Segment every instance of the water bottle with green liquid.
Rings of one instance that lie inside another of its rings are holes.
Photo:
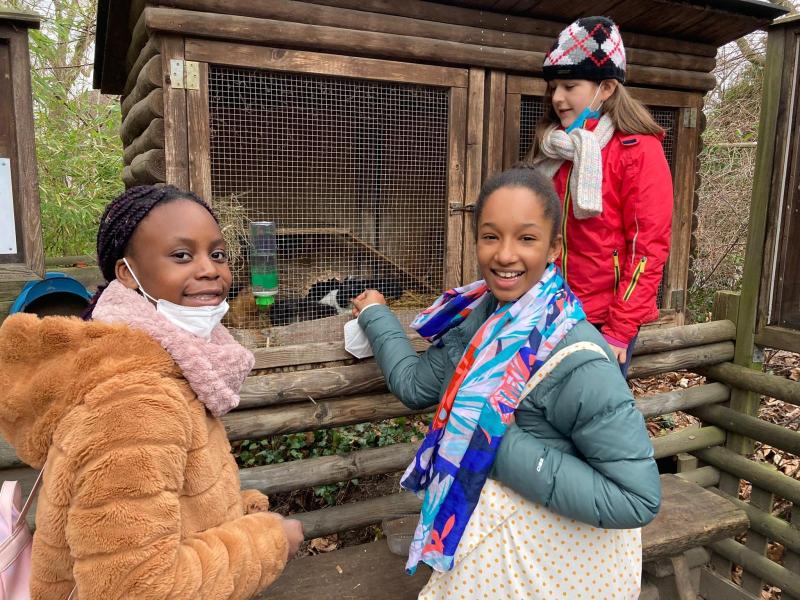
[[[271,221],[255,221],[250,223],[250,263],[252,291],[257,306],[261,309],[271,306],[274,302],[278,289],[277,240],[276,223]]]

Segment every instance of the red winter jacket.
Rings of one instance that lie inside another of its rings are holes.
[[[656,299],[670,245],[673,198],[672,179],[659,136],[646,134],[627,135],[617,131],[602,151],[603,169],[603,210],[600,216],[582,220],[576,219],[571,206],[565,207],[562,231],[564,238],[562,255],[558,262],[570,287],[582,302],[589,321],[602,326],[601,331],[611,344],[623,347],[628,345],[642,324],[655,320],[659,315]],[[552,180],[563,203],[572,204],[565,194],[572,162],[564,162]],[[585,128],[592,130],[598,121],[588,121]]]

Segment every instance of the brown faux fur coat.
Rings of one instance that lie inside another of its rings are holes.
[[[167,352],[147,334],[123,326],[56,317],[40,319],[28,314],[9,317],[0,328],[0,434],[13,445],[22,460],[39,469],[48,459],[43,485],[39,493],[34,541],[31,591],[33,600],[65,600],[76,583],[78,599],[246,599],[268,586],[281,572],[287,559],[287,541],[278,515],[266,512],[268,499],[257,491],[240,492],[238,472],[223,425],[206,411]]]

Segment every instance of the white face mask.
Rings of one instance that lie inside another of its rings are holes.
[[[122,258],[142,294],[156,305],[156,310],[170,322],[180,328],[206,340],[210,339],[213,329],[217,326],[228,311],[229,306],[226,300],[215,306],[208,306],[192,307],[179,305],[162,299],[155,299],[145,291],[131,267],[126,258]]]
[[[344,324],[344,344],[345,350],[356,358],[361,359],[373,356],[372,348],[366,335],[358,323],[358,319],[353,319]]]

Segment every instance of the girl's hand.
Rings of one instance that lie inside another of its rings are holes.
[[[383,295],[376,290],[370,288],[351,300],[354,306],[353,313],[354,317],[358,317],[362,310],[367,306],[373,304],[380,304],[385,305],[386,301]]]
[[[293,519],[284,518],[281,523],[288,542],[288,559],[292,559],[300,547],[300,546],[304,539],[303,527],[300,521]]]
[[[610,348],[620,364],[625,364],[627,357],[627,347],[620,347],[610,344],[609,345]]]

